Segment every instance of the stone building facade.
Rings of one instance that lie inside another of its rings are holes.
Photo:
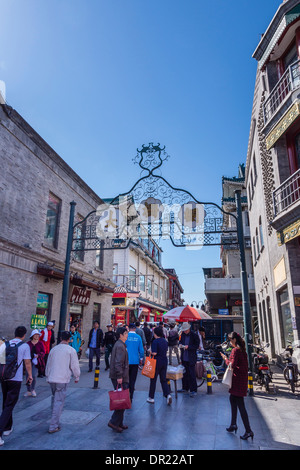
[[[15,327],[22,324],[30,331],[32,315],[45,314],[48,321],[55,319],[57,335],[59,322],[70,208],[70,202],[75,200],[75,222],[83,218],[103,201],[30,126],[15,110],[4,104],[0,105],[0,159],[1,163],[0,184],[0,335],[12,337]],[[66,326],[68,330],[70,321],[78,321],[83,339],[87,340],[94,319],[99,320],[102,329],[110,322],[111,312],[111,302],[114,285],[112,281],[113,255],[111,251],[73,253],[70,270],[69,300]]]
[[[248,278],[248,284],[251,312],[253,332],[257,332],[257,321],[255,291],[253,272],[249,221],[247,196],[245,188],[245,170],[244,165],[240,165],[238,171],[238,175],[233,177],[222,177],[222,208],[225,212],[224,219],[224,232],[222,235],[222,243],[220,253],[222,267],[203,268],[205,279],[205,293],[208,303],[207,307],[210,314],[215,318],[232,320],[235,330],[243,335],[243,308],[241,280],[240,252],[236,233],[225,233],[228,229],[232,228],[236,229],[236,224],[235,219],[228,214],[237,215],[235,197],[235,190],[241,190],[241,199],[242,211],[246,267]]]
[[[270,352],[273,357],[280,358],[280,354],[289,341],[293,341],[299,339],[300,327],[300,182],[300,101],[300,2],[295,0],[287,0],[280,5],[258,45],[253,55],[258,64],[255,85],[246,167],[246,185],[247,189],[257,303],[261,340],[270,343]]]

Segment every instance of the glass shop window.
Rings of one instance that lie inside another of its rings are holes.
[[[51,247],[57,248],[58,242],[58,233],[59,219],[61,204],[61,200],[52,194],[50,192],[49,194],[47,210],[46,223],[44,238],[45,243]]]

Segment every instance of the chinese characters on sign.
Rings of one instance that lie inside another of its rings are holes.
[[[77,287],[73,287],[73,290],[70,299],[70,303],[75,304],[88,305],[89,303],[90,298],[91,294],[91,290],[88,290],[83,288]]]

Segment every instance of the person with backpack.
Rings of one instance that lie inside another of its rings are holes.
[[[27,331],[26,327],[20,326],[15,329],[15,338],[5,343],[5,351],[3,343],[1,347],[3,350],[1,357],[5,356],[5,364],[3,364],[4,360],[0,359],[0,377],[3,402],[2,409],[2,413],[0,417],[0,447],[4,444],[3,436],[7,436],[13,431],[13,409],[18,401],[23,379],[23,361],[28,375],[27,381],[30,385],[33,379],[32,375],[31,352],[28,344],[24,343],[24,341]]]

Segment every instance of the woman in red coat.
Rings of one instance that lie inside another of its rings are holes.
[[[250,437],[253,439],[254,434],[250,427],[248,415],[244,402],[244,398],[247,394],[248,384],[248,364],[247,355],[245,347],[245,342],[238,333],[232,332],[228,337],[233,347],[229,360],[223,353],[222,356],[228,366],[230,364],[233,371],[232,384],[229,390],[230,395],[231,413],[232,414],[230,427],[225,429],[229,432],[237,432],[237,410],[239,410],[241,415],[242,420],[245,427],[245,434],[240,439],[246,440]]]

